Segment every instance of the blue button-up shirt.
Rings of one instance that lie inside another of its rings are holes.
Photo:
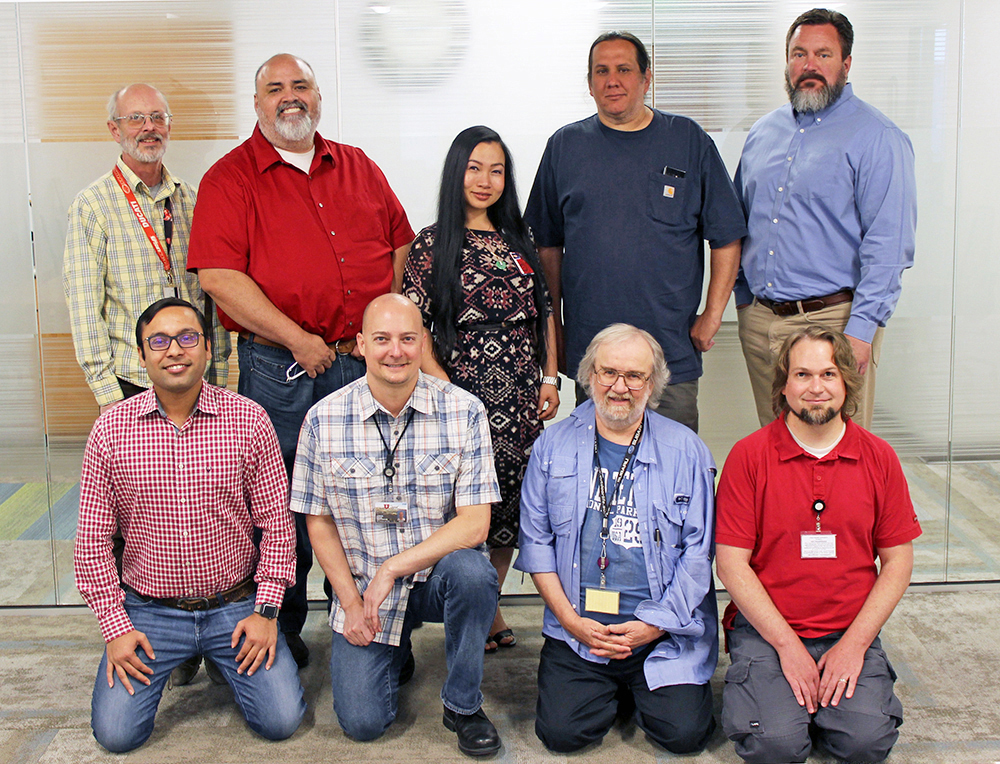
[[[884,326],[895,308],[900,292],[902,271],[913,264],[916,218],[916,192],[913,148],[908,136],[877,110],[854,96],[850,83],[836,102],[817,113],[795,113],[789,103],[760,119],[748,134],[735,181],[747,213],[749,233],[743,245],[740,275],[735,288],[737,304],[749,303],[755,297],[786,301],[831,294],[846,288],[854,289],[855,295],[845,334],[870,343],[878,326]]]
[[[653,649],[644,662],[644,673],[650,690],[667,685],[707,683],[715,670],[718,654],[718,619],[712,572],[715,464],[708,449],[692,430],[647,410],[643,435],[634,462],[634,492],[644,558],[651,597],[638,605],[634,618],[669,632]],[[513,567],[529,573],[557,573],[568,600],[577,612],[582,612],[580,574],[580,535],[584,522],[593,471],[594,438],[596,434],[594,405],[590,400],[574,410],[566,420],[546,429],[533,448],[521,491],[520,552]],[[610,659],[596,656],[564,630],[551,610],[545,607],[543,634],[568,643],[584,660],[606,664]]]

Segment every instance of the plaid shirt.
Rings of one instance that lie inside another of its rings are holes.
[[[287,479],[275,431],[262,407],[228,390],[204,384],[194,412],[180,429],[163,415],[153,389],[132,397],[100,416],[87,442],[82,469],[80,510],[74,557],[76,585],[96,616],[106,642],[132,630],[112,551],[112,534],[120,527],[125,539],[122,581],[140,593],[153,597],[209,596],[232,587],[252,575],[257,583],[257,603],[279,604],[295,576],[295,535],[293,518],[287,507]],[[258,551],[253,538],[255,526],[263,531]]]
[[[362,594],[383,561],[420,543],[456,515],[456,507],[495,503],[500,497],[485,409],[478,399],[453,385],[421,373],[412,396],[395,420],[372,396],[364,376],[322,400],[308,412],[301,431],[292,483],[291,508],[298,513],[333,516],[351,570]],[[432,567],[398,580],[379,610],[383,631],[375,636],[377,642],[399,646],[411,583],[425,581]],[[376,505],[385,499],[407,503],[406,523],[390,524],[376,522]],[[387,454],[375,422],[391,448],[399,437],[412,409],[415,413],[398,446],[394,461],[397,470],[389,492],[383,472]],[[329,623],[336,632],[343,633],[345,613],[335,595]]]
[[[147,306],[164,297],[168,282],[165,270],[110,172],[77,195],[68,212],[68,227],[63,266],[63,281],[77,359],[100,406],[123,398],[116,376],[147,388],[151,386],[148,377],[141,367],[134,334],[137,318]],[[165,199],[172,198],[173,234],[170,252],[171,269],[180,297],[203,309],[204,297],[197,276],[186,271],[188,241],[196,191],[163,168],[162,183],[154,200],[144,182],[119,158],[117,166],[122,170],[147,218],[151,221],[164,248],[163,214]],[[214,358],[206,375],[210,382],[225,386],[228,377],[229,336],[216,320],[212,340]]]

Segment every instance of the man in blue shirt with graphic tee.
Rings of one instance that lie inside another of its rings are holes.
[[[709,682],[717,663],[718,643],[716,602],[712,575],[714,463],[708,448],[691,430],[652,411],[670,376],[661,348],[650,334],[627,324],[614,324],[595,335],[580,363],[576,379],[593,399],[581,405],[565,420],[545,430],[533,448],[522,487],[520,549],[515,568],[529,573],[545,602],[535,733],[550,750],[567,753],[603,739],[617,716],[634,708],[636,724],[655,742],[675,754],[701,751],[714,728]]]
[[[847,335],[865,380],[861,402],[852,420],[866,428],[871,427],[876,372],[884,327],[899,301],[902,272],[913,265],[916,218],[914,153],[909,138],[884,115],[855,96],[847,78],[852,62],[853,28],[843,13],[816,8],[799,15],[786,34],[786,88],[791,102],[758,120],[748,135],[735,180],[747,214],[749,233],[744,243],[740,274],[735,287],[740,336],[761,425],[772,422],[771,389],[774,362],[786,337],[808,325],[824,324]]]
[[[525,218],[533,230],[554,306],[560,369],[573,377],[586,346],[598,331],[619,320],[650,331],[664,350],[671,372],[671,381],[656,410],[698,431],[697,389],[702,370],[701,353],[711,349],[739,267],[740,241],[746,233],[745,219],[729,175],[711,138],[691,119],[649,108],[643,103],[652,78],[647,49],[633,34],[609,31],[591,45],[588,73],[589,89],[598,109],[595,115],[563,127],[548,140],[525,211]],[[705,268],[704,239],[711,248],[710,278],[704,311],[699,315]],[[577,403],[587,397],[578,386]]]

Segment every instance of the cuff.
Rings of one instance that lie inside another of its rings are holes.
[[[518,554],[513,566],[517,570],[528,573],[556,573],[556,560],[554,548],[548,545],[527,545],[521,544]]]
[[[124,606],[118,606],[107,613],[101,618],[99,618],[99,627],[106,644],[115,639],[134,630],[134,626],[128,616]]]
[[[283,601],[286,587],[281,583],[268,580],[258,582],[255,604],[259,604],[266,603],[281,606]]]
[[[844,334],[870,344],[878,327],[877,323],[852,315],[849,319],[844,330]]]

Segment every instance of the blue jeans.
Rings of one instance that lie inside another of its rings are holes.
[[[266,411],[276,431],[288,475],[291,480],[299,433],[307,411],[317,402],[365,373],[365,363],[349,355],[338,355],[330,369],[313,379],[304,374],[292,380],[287,379],[289,369],[295,362],[293,355],[287,350],[250,342],[241,337],[237,345],[240,373],[238,392],[260,404]],[[299,634],[308,615],[307,578],[313,562],[313,555],[303,514],[294,513],[296,528],[296,584],[286,590],[279,617],[280,631]],[[291,374],[303,371],[296,364]]]
[[[410,651],[410,626],[414,619],[444,623],[447,675],[441,694],[444,706],[460,714],[473,714],[480,708],[483,698],[480,688],[483,673],[484,645],[497,608],[498,584],[496,571],[481,551],[466,549],[450,553],[439,561],[426,582],[415,584],[410,594],[400,647],[373,642],[364,647],[352,645],[338,632],[332,634],[331,673],[334,708],[340,726],[351,738],[364,741],[379,738],[394,721],[397,711],[399,673]]]
[[[235,625],[253,612],[254,597],[206,611],[189,612],[160,605],[127,592],[124,606],[136,630],[145,633],[157,658],[153,661],[140,650],[139,656],[153,671],[148,686],[132,678],[135,695],[129,695],[117,675],[111,688],[106,684],[107,652],[102,658],[95,682],[92,703],[92,728],[96,740],[110,752],[126,752],[143,744],[153,731],[155,714],[164,688],[173,669],[186,659],[200,654],[212,659],[224,675],[249,726],[261,736],[271,740],[280,740],[291,736],[299,726],[306,707],[296,665],[284,640],[277,640],[275,661],[269,671],[260,666],[253,676],[238,675],[235,659],[243,639],[235,648],[229,647]]]

